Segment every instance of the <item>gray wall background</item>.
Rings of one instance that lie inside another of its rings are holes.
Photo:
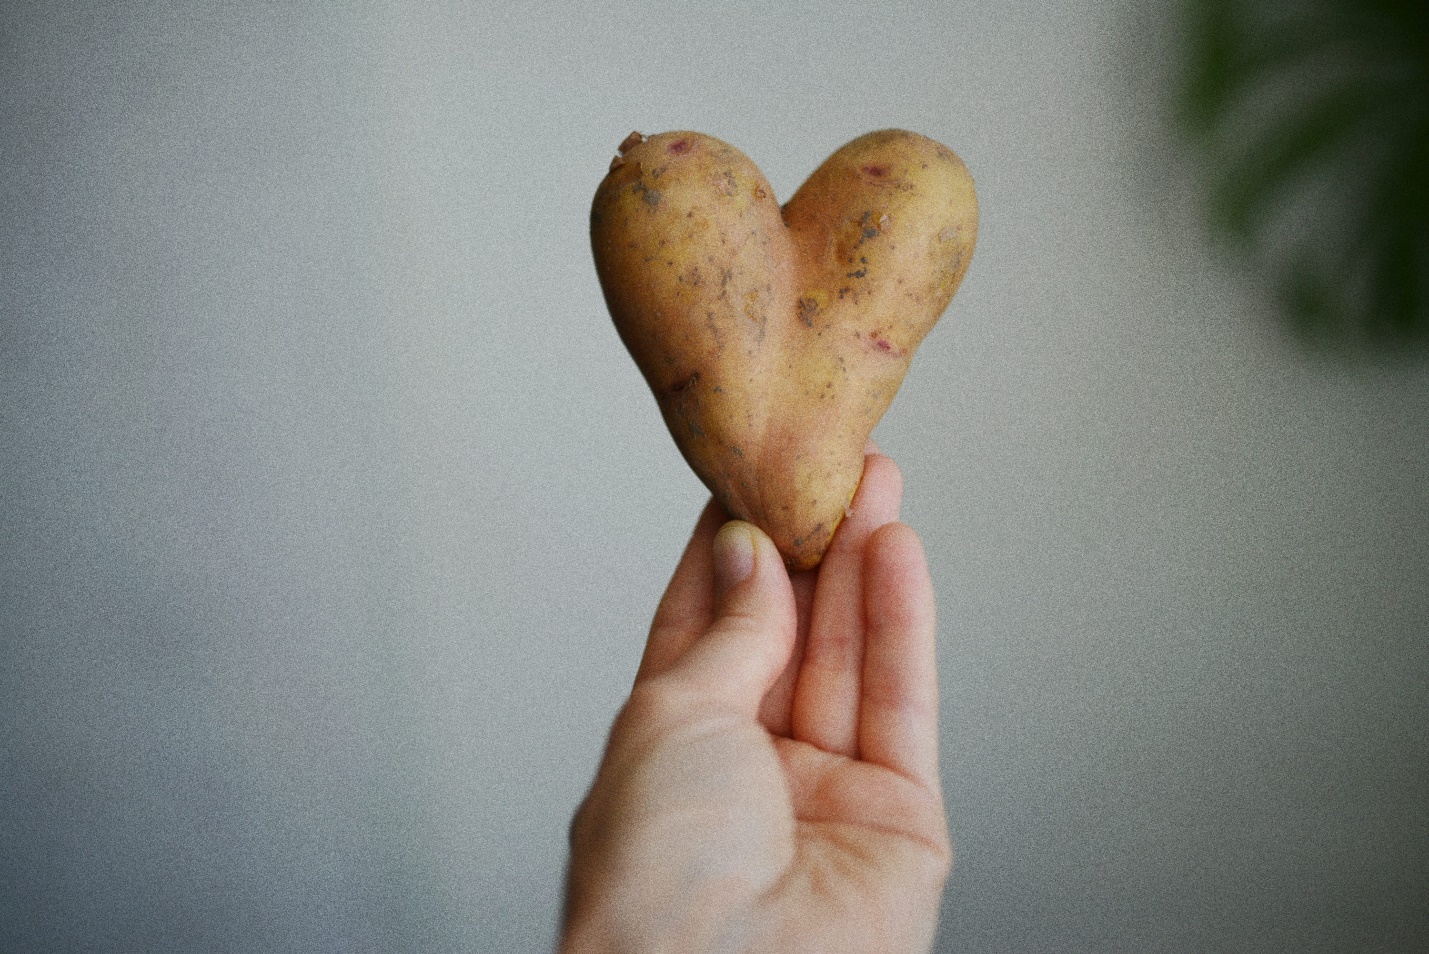
[[[1165,3],[449,3],[175,3],[5,5],[0,40],[0,951],[541,951],[554,941],[566,828],[634,669],[650,614],[706,494],[679,457],[603,309],[586,241],[587,205],[616,145],[630,130],[698,129],[731,141],[760,163],[784,199],[833,148],[871,128],[910,127],[956,148],[977,177],[983,212],[980,246],[964,288],[927,342],[876,437],[905,471],[907,520],[925,537],[940,598],[945,783],[958,860],[946,897],[940,951],[1409,950],[1429,942],[1425,631],[1429,610],[1429,371],[1422,362],[1324,358],[1299,349],[1277,323],[1266,287],[1206,244],[1193,165],[1160,123],[1178,36]]]

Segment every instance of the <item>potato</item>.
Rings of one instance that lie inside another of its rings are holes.
[[[780,210],[768,181],[744,154],[717,139],[690,131],[628,137],[596,193],[591,213],[591,237],[599,279],[617,331],[655,395],[664,420],[687,461],[731,517],[752,521],[771,536],[792,570],[818,565],[861,480],[864,443],[896,394],[915,350],[948,305],[972,260],[978,217],[974,186],[965,165],[950,149],[916,133],[888,130],[864,135],[835,152]]]

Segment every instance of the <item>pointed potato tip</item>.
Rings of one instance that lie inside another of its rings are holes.
[[[644,142],[646,137],[641,133],[637,131],[633,131],[618,145],[618,153],[622,155],[631,148]]]

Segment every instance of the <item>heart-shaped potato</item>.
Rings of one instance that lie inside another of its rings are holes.
[[[591,213],[592,246],[600,282],[617,330],[653,391],[670,432],[689,464],[731,516],[753,522],[771,535],[792,570],[818,565],[861,480],[865,442],[892,400],[921,341],[943,313],[969,267],[979,219],[973,182],[963,162],[950,149],[913,132],[890,130],[863,135],[834,153],[781,210],[766,179],[744,154],[720,140],[690,131],[628,137],[597,191]]]

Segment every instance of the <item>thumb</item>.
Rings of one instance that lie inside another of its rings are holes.
[[[782,557],[767,535],[750,523],[736,520],[725,524],[713,541],[715,604],[712,625],[695,641],[676,669],[700,694],[754,718],[762,700],[788,662],[795,639],[796,613],[792,588]]]

